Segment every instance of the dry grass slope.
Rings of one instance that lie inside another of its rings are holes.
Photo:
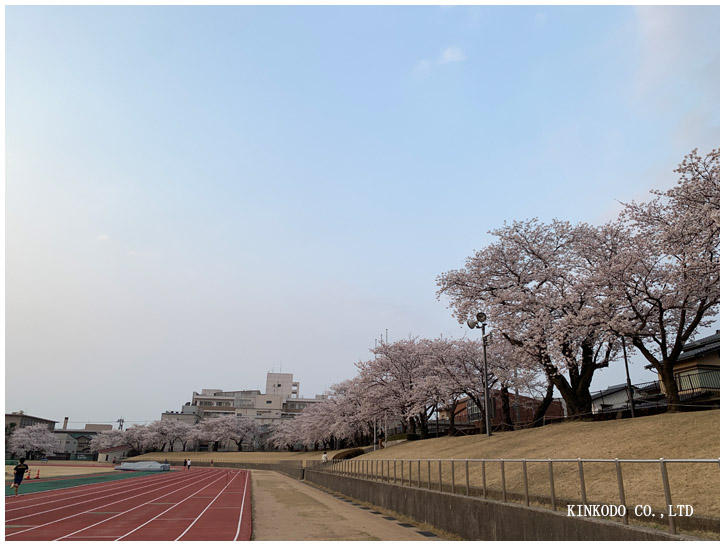
[[[630,419],[599,422],[574,422],[551,425],[544,427],[496,434],[489,439],[484,436],[444,437],[400,444],[383,450],[369,453],[357,459],[414,459],[581,458],[620,458],[642,459],[669,458],[719,458],[719,410],[660,415]],[[680,463],[667,465],[674,504],[693,504],[696,515],[719,516],[719,465],[700,465]],[[657,464],[631,464],[622,464],[627,504],[651,504],[655,509],[665,505],[660,469]],[[585,465],[585,481],[588,502],[618,502],[619,498],[614,464],[589,463]],[[577,463],[554,463],[557,498],[580,499]],[[527,467],[530,495],[550,496],[547,463],[532,463]],[[523,494],[522,463],[505,463],[506,490]],[[501,490],[500,464],[486,463],[486,486],[493,490]],[[479,464],[469,464],[470,486],[481,487],[481,468]],[[455,480],[458,485],[465,483],[465,468],[463,463],[456,463]],[[442,464],[442,481],[450,485],[450,463]],[[438,462],[432,464],[431,477],[436,487],[438,480]],[[427,481],[427,461],[421,466],[422,482]],[[412,464],[413,483],[417,481],[417,462]],[[408,464],[403,463],[403,469],[407,480]]]
[[[193,462],[209,462],[213,460],[215,464],[232,463],[276,463],[280,461],[309,461],[320,462],[322,457],[322,451],[296,452],[205,452],[166,452],[162,453],[154,452],[127,459],[131,461],[152,460],[161,460],[166,459],[172,464],[181,464],[185,458],[190,458]],[[338,451],[328,451],[328,456],[331,460]]]

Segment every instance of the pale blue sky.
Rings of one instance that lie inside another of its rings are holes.
[[[265,372],[275,366],[294,373],[308,396],[354,374],[353,361],[366,357],[374,336],[388,327],[392,337],[468,334],[435,297],[435,275],[462,265],[466,257],[489,240],[486,232],[508,220],[534,217],[598,222],[616,215],[617,201],[645,197],[648,188],[673,184],[672,170],[689,149],[719,146],[719,7],[546,7],[71,7],[8,7],[6,11],[7,181],[7,409],[72,420],[153,419],[188,400],[193,389],[263,387]],[[624,381],[621,364],[594,379],[597,388]],[[648,380],[651,374],[634,365],[633,380]]]

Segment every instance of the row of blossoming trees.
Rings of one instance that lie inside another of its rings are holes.
[[[372,350],[373,358],[356,364],[359,373],[355,378],[334,386],[327,401],[307,408],[298,418],[278,425],[270,440],[278,449],[296,446],[331,447],[337,439],[350,446],[369,442],[375,427],[389,419],[400,420],[405,430],[426,434],[429,418],[438,409],[451,415],[464,395],[482,410],[485,384],[501,390],[505,420],[510,423],[507,392],[515,388],[526,394],[543,394],[533,422],[545,412],[556,387],[566,404],[568,416],[582,416],[591,413],[590,385],[596,371],[621,358],[623,344],[640,352],[659,373],[670,411],[682,408],[672,368],[695,333],[715,320],[719,307],[719,199],[720,165],[718,148],[702,157],[694,149],[675,170],[680,179],[669,191],[653,191],[649,201],[625,203],[619,217],[602,225],[533,219],[513,222],[490,232],[494,241],[467,259],[464,267],[441,274],[437,279],[438,296],[446,299],[460,324],[484,310],[492,333],[488,342],[489,375],[485,377],[480,342],[444,339],[413,339],[381,344]]]
[[[105,431],[96,435],[91,442],[92,451],[124,445],[128,445],[138,454],[150,451],[184,451],[193,449],[200,441],[211,445],[210,450],[223,449],[234,447],[241,452],[245,446],[258,447],[261,437],[261,430],[254,420],[243,416],[227,415],[206,420],[193,424],[176,420],[160,420],[147,425],[134,425],[123,431],[119,430]]]

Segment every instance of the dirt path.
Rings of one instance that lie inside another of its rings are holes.
[[[383,514],[377,514],[341,500],[323,491],[273,471],[253,470],[252,475],[253,540],[427,540],[416,527],[410,526],[406,527],[394,520],[385,520]]]

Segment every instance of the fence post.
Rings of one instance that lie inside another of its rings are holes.
[[[671,494],[666,464],[663,458],[660,458],[660,465],[662,476],[666,507],[668,511],[669,531],[672,534],[677,534],[676,526],[674,517],[671,512],[672,504]]]
[[[439,491],[442,491],[442,462],[439,458],[438,462],[439,478]]]
[[[418,459],[417,464],[417,468],[418,484],[418,488],[422,487],[421,486],[421,461],[422,460]]]
[[[628,516],[625,497],[625,493],[621,468],[621,464],[617,458],[615,458],[615,465],[617,477],[619,491],[620,503],[624,508],[624,514],[622,517],[622,523],[626,525],[628,524]]]
[[[409,487],[412,487],[412,460],[409,460],[408,463],[409,484]]]
[[[387,460],[387,481],[389,484],[390,480],[390,460]]]
[[[482,476],[482,490],[484,499],[487,495],[486,477],[485,466],[485,460],[482,460],[481,464]]]
[[[582,504],[587,505],[586,493],[586,489],[584,475],[583,463],[581,459],[582,458],[578,458],[578,463],[580,483],[580,487],[582,500]]]
[[[505,475],[505,463],[503,459],[500,459],[501,471],[502,487],[502,491],[503,501],[506,502],[507,500],[506,490]]]
[[[397,460],[393,460],[393,482],[394,484],[397,483]]]
[[[551,459],[549,459],[548,464],[549,475],[550,485],[550,492],[551,498],[552,510],[556,511],[556,506],[555,487],[554,482],[553,463]]]
[[[525,458],[522,463],[523,479],[525,498],[525,502],[526,506],[530,506],[529,495],[528,481],[527,472],[527,464]]]
[[[452,488],[451,492],[455,494],[455,468],[454,466],[455,462],[452,458],[451,463],[451,476]]]
[[[466,489],[466,496],[470,496],[470,491],[469,470],[469,462],[467,458],[465,461],[465,469]]]

